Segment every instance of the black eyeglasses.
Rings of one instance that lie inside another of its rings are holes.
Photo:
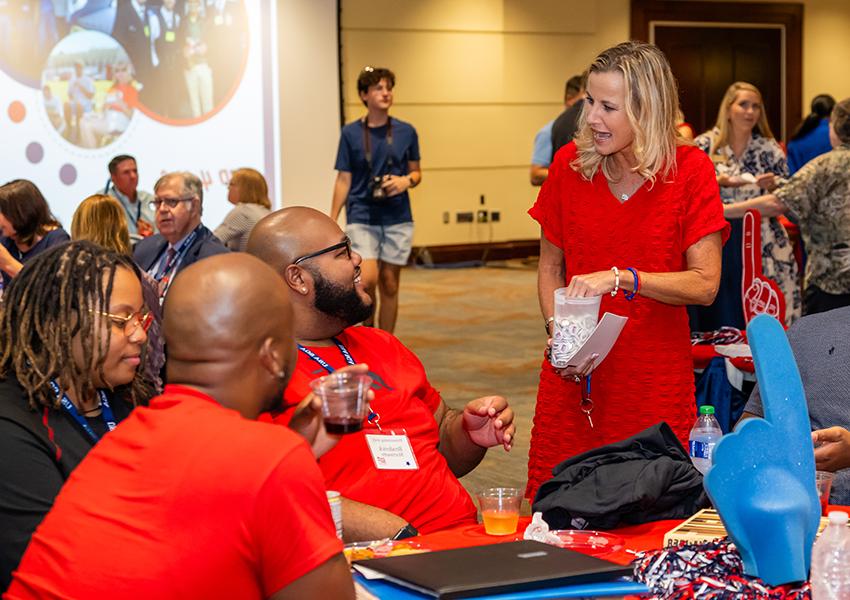
[[[196,196],[183,196],[185,197],[173,198],[157,198],[149,202],[150,208],[155,211],[158,211],[161,205],[164,204],[170,209],[175,209],[181,202],[191,202]]]
[[[344,241],[315,252],[305,255],[294,260],[292,264],[296,265],[304,261],[324,254],[333,252],[344,248],[348,259],[351,259],[351,240],[346,235]]]

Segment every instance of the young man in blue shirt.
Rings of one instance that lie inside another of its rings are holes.
[[[401,267],[407,263],[412,246],[413,226],[408,190],[421,182],[418,136],[412,125],[388,115],[393,102],[394,74],[388,69],[367,67],[359,75],[357,85],[360,98],[368,110],[365,116],[343,127],[335,167],[338,173],[334,188],[330,217],[337,221],[342,208],[346,207],[347,233],[354,250],[362,256],[361,275],[366,290],[378,307],[377,325],[385,331],[394,332],[398,308],[398,295]],[[373,325],[374,316],[365,324]]]

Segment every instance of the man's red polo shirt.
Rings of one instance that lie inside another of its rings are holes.
[[[439,448],[439,430],[434,414],[441,402],[440,394],[429,383],[424,367],[417,357],[394,336],[375,328],[356,326],[345,330],[337,337],[355,361],[368,364],[375,398],[370,408],[379,415],[378,421],[385,432],[407,433],[420,469],[408,471],[383,470],[376,468],[364,434],[375,429],[366,424],[363,431],[342,436],[338,444],[318,460],[328,489],[338,491],[345,497],[389,511],[412,523],[421,533],[428,533],[463,524],[475,524],[476,509],[469,495],[449,467]],[[285,393],[286,404],[296,404],[310,392],[310,381],[327,373],[326,369],[299,351],[296,369]],[[344,367],[347,363],[337,346],[310,348],[334,369]],[[288,423],[292,410],[275,419],[278,423]]]
[[[31,598],[137,598],[158,599],[213,598],[265,599],[341,551],[326,497],[322,476],[307,444],[288,428],[247,420],[194,389],[170,384],[147,408],[140,408],[100,441],[68,479],[53,508],[34,535],[6,597],[10,599]]]

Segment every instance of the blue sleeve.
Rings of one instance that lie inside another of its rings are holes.
[[[788,142],[787,148],[788,152],[787,157],[787,163],[789,175],[792,175],[799,170],[803,166],[799,162],[798,154],[797,150],[798,144],[796,141]]]
[[[531,164],[547,167],[550,165],[553,152],[552,141],[552,128],[553,122],[550,122],[539,130],[535,136]]]
[[[352,172],[353,170],[351,163],[351,151],[345,128],[344,128],[341,133],[335,165],[335,170],[340,171]]]
[[[408,161],[420,161],[420,152],[419,148],[418,135],[415,129],[411,125],[411,140],[409,149],[408,154]]]

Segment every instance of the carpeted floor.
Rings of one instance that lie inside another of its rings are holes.
[[[400,312],[396,334],[423,362],[432,384],[438,389],[449,406],[462,408],[470,399],[497,393],[506,397],[516,413],[517,435],[513,449],[508,453],[501,448],[491,448],[480,466],[461,480],[471,493],[481,488],[503,486],[525,488],[528,446],[540,365],[546,340],[536,292],[536,262],[506,261],[479,268],[445,269],[408,268],[402,272]]]

